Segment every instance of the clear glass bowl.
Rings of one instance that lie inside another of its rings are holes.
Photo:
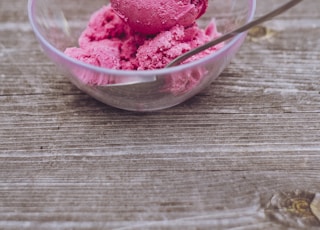
[[[81,33],[85,28],[92,14],[110,1],[105,0],[68,0],[28,0],[28,12],[30,21],[36,36],[39,41],[44,52],[77,87],[88,94],[106,104],[122,109],[136,111],[153,111],[171,107],[183,102],[201,91],[220,75],[245,40],[246,33],[238,35],[227,42],[222,49],[199,60],[178,66],[165,69],[141,71],[114,70],[98,67],[81,62],[65,55],[64,51],[67,47],[78,46],[77,41]],[[253,19],[256,4],[256,0],[209,0],[209,5],[206,13],[198,21],[199,26],[204,27],[215,17],[219,33],[226,33]],[[104,85],[91,84],[89,80],[94,78],[96,82],[107,83]]]

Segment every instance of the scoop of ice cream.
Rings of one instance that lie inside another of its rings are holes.
[[[79,39],[79,47],[71,47],[66,49],[65,53],[69,56],[79,60],[96,66],[114,69],[137,69],[136,53],[137,47],[143,44],[146,39],[144,35],[133,32],[129,26],[114,12],[110,5],[103,7],[94,13],[91,17],[87,27],[82,33]]]
[[[145,34],[155,34],[169,29],[176,25],[180,25],[187,27],[193,24],[197,18],[199,18],[206,11],[208,4],[208,0],[111,0],[112,8],[118,13],[122,19],[126,21],[132,29],[138,32]]]
[[[136,57],[138,61],[138,70],[157,69],[165,67],[172,60],[186,52],[199,46],[221,35],[219,34],[216,28],[214,20],[210,22],[206,29],[201,29],[195,24],[187,28],[179,25],[174,26],[170,30],[162,32],[158,34],[152,39],[146,40],[137,50]],[[188,62],[196,60],[206,56],[214,52],[219,49],[222,45],[217,45],[198,54],[192,57],[184,62]]]

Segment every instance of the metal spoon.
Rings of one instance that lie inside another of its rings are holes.
[[[185,53],[179,56],[164,67],[165,68],[176,66],[180,64],[192,56],[197,54],[209,48],[227,40],[243,32],[247,31],[247,30],[280,14],[295,6],[303,0],[292,0],[287,3],[281,6],[267,14],[252,21],[228,33],[227,33],[220,37],[207,43]],[[121,78],[121,80],[116,82],[105,85],[100,85],[96,87],[103,89],[108,88],[115,86],[127,86],[139,84],[144,83],[151,83],[157,81],[157,76],[149,77],[149,78],[137,76],[135,77],[131,76],[127,78]]]
[[[218,38],[198,47],[187,52],[183,54],[176,58],[168,64],[167,64],[165,68],[166,68],[178,65],[192,56],[197,54],[209,48],[227,40],[237,35],[246,31],[251,28],[276,16],[286,11],[299,3],[303,1],[304,0],[292,0],[287,3],[274,10],[267,14],[236,29]]]

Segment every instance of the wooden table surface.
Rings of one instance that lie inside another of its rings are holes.
[[[208,89],[186,102],[173,108],[151,113],[140,113],[123,111],[104,105],[81,92],[64,77],[41,51],[27,19],[26,0],[0,0],[0,229],[214,229],[320,229],[320,223],[320,61],[320,24],[319,1],[308,0],[283,15],[253,31],[233,61],[218,79]],[[258,1],[258,16],[276,6],[278,0]]]

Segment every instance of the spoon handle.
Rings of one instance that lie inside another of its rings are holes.
[[[250,22],[228,33],[227,33],[220,37],[202,45],[183,54],[179,56],[168,64],[167,64],[166,68],[170,67],[175,66],[186,60],[192,56],[201,52],[209,48],[227,40],[241,33],[246,31],[251,28],[276,16],[286,11],[299,3],[304,0],[292,0],[287,3],[274,10],[269,13]]]

